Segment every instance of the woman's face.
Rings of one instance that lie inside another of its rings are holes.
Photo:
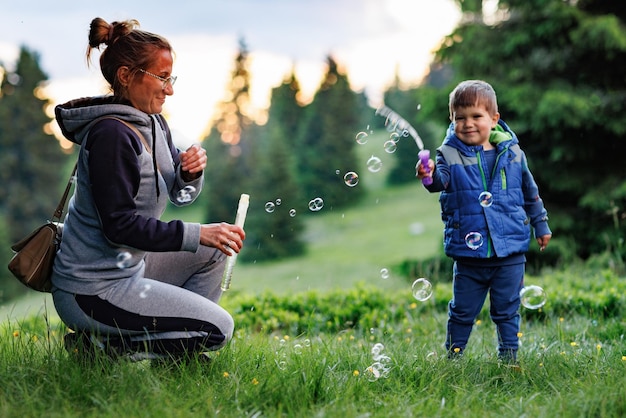
[[[143,68],[137,73],[132,81],[128,86],[127,93],[128,98],[134,107],[148,114],[157,114],[161,113],[166,97],[174,93],[173,87],[170,82],[165,83],[165,88],[163,88],[165,82],[153,76],[155,75],[165,79],[170,77],[172,72],[173,60],[171,52],[165,49],[161,49],[156,52],[155,60],[147,68]]]

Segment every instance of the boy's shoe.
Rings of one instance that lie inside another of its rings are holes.
[[[503,350],[499,351],[498,356],[498,360],[503,363],[514,365],[518,364],[517,363],[517,350],[509,349],[507,350]]]
[[[459,359],[463,358],[463,350],[457,348],[454,350],[449,350],[447,356],[448,359],[453,360]]]

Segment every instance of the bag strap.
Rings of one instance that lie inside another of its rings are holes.
[[[69,179],[64,192],[60,201],[52,217],[53,222],[56,218],[59,223],[62,217],[66,201],[73,182],[73,179],[77,170],[78,162],[76,162]]]
[[[120,118],[115,117],[111,116],[105,116],[100,118],[99,118],[94,121],[94,124],[101,120],[106,119],[111,119],[116,120],[122,123],[132,130],[139,138],[149,154],[152,154],[152,149],[143,135],[134,125]]]

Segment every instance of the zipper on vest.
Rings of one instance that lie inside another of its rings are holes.
[[[476,154],[479,170],[481,174],[481,178],[483,183],[483,187],[486,192],[488,190],[488,188],[485,175],[480,156],[480,152],[477,152]],[[492,243],[490,235],[488,233],[487,240],[487,258],[491,257],[492,251]],[[497,166],[497,159],[494,168],[495,171],[495,166]]]

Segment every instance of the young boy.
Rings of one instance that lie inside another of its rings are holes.
[[[541,250],[548,245],[552,234],[547,223],[547,214],[517,137],[499,117],[495,91],[488,83],[478,80],[468,80],[460,83],[450,94],[449,106],[451,123],[441,147],[437,149],[436,162],[429,160],[427,169],[418,163],[417,178],[432,177],[433,183],[425,187],[431,192],[440,192],[441,213],[444,224],[444,248],[446,255],[454,259],[453,284],[453,297],[449,304],[449,315],[445,345],[449,357],[461,356],[468,341],[475,319],[481,310],[488,291],[490,295],[490,315],[497,328],[499,360],[516,363],[518,346],[520,291],[523,286],[525,257],[530,241],[531,225]]]

